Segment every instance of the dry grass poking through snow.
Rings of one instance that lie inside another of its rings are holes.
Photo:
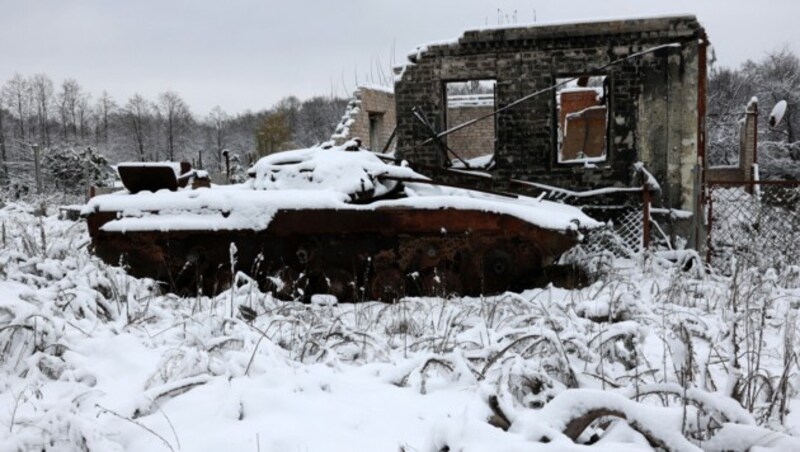
[[[597,283],[580,290],[550,288],[483,298],[410,298],[395,304],[311,305],[275,300],[241,274],[235,288],[214,298],[183,299],[157,293],[151,281],[134,279],[90,256],[85,225],[36,216],[28,204],[9,204],[0,210],[0,223],[5,231],[0,252],[0,444],[2,450],[440,450],[578,450],[586,443],[599,450],[618,450],[624,443],[633,450],[747,450],[754,445],[800,450],[800,441],[791,436],[800,425],[796,395],[798,368],[797,306],[800,301],[800,271],[791,267],[780,274],[739,268],[731,278],[680,268],[650,255],[606,265]]]

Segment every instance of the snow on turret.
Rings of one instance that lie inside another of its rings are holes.
[[[253,178],[252,188],[263,190],[279,190],[283,189],[314,190],[328,189],[348,194],[360,194],[378,198],[394,190],[398,183],[393,179],[402,178],[427,179],[409,168],[385,163],[375,154],[358,146],[353,140],[342,145],[329,148],[318,147],[288,151],[267,156],[261,159],[249,170],[248,174]],[[392,179],[381,179],[387,175]],[[350,152],[350,148],[357,149]]]

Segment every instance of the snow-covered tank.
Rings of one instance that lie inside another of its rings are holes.
[[[234,273],[243,272],[280,297],[305,299],[314,294],[334,294],[338,300],[392,300],[405,295],[431,295],[451,293],[466,295],[491,294],[530,287],[541,277],[542,270],[579,241],[583,231],[602,225],[572,206],[508,194],[494,194],[440,185],[406,166],[387,163],[377,155],[350,143],[337,147],[323,147],[283,152],[264,157],[249,170],[250,180],[238,185],[175,188],[174,184],[156,191],[132,190],[94,197],[82,210],[88,221],[94,253],[110,264],[124,266],[134,276],[155,278],[173,292],[214,294],[230,286]],[[159,165],[145,165],[138,171],[151,172]]]

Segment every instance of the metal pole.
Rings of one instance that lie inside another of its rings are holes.
[[[90,164],[89,159],[90,153],[87,153],[87,159],[84,163],[83,171],[83,175],[84,183],[86,188],[83,193],[86,200],[90,199],[87,196],[91,190],[92,184],[90,173]]]
[[[42,194],[42,183],[40,163],[40,149],[39,145],[33,145],[34,157],[34,167],[36,188],[38,194]]]
[[[222,152],[225,159],[226,179],[226,183],[230,185],[230,165],[229,152],[230,151],[226,150]]]
[[[701,182],[702,174],[702,169],[698,163],[692,168],[693,180],[693,204],[692,227],[693,235],[692,240],[693,248],[699,253],[704,242],[705,228],[705,217],[704,212],[705,198],[702,191],[703,187]]]
[[[432,138],[424,142],[423,145],[432,141],[433,140],[441,147],[445,161],[449,161],[448,152],[454,155],[457,159],[463,163],[467,169],[471,166],[455,152],[443,141],[440,138],[432,124],[421,115],[419,107],[412,108],[412,113],[429,131]],[[444,166],[450,166],[449,164]]]
[[[397,127],[395,126],[391,133],[391,134],[381,152],[383,154],[384,154],[388,151],[390,147],[392,142],[395,138]]]
[[[650,245],[650,190],[646,183],[643,188],[643,240],[642,242],[644,251],[645,250],[649,249]]]
[[[707,199],[708,211],[707,227],[706,236],[706,264],[710,266],[712,254],[713,219],[713,185],[708,184],[708,195]]]

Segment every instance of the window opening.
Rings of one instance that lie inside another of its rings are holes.
[[[476,79],[472,80],[449,82],[445,83],[446,125],[448,129],[491,113],[496,109],[496,79]],[[490,116],[470,126],[449,134],[446,138],[447,146],[468,163],[471,168],[486,168],[491,164],[494,155],[496,139],[496,116]],[[463,163],[455,157],[450,160],[454,167],[464,167]]]
[[[556,82],[559,87],[556,91],[556,96],[558,127],[558,163],[600,162],[606,160],[607,126],[608,118],[606,76],[581,76],[576,79],[572,77],[557,78]]]
[[[374,113],[370,112],[368,116],[369,118],[369,149],[379,153],[383,147],[381,141],[381,134],[383,122],[383,113]]]

